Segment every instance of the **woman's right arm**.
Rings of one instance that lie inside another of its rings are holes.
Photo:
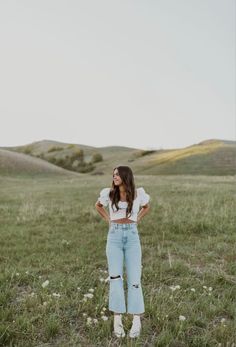
[[[95,205],[95,207],[98,212],[102,217],[104,220],[110,223],[110,218],[108,213],[103,206],[98,200]]]

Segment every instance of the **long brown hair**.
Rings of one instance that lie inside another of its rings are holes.
[[[126,218],[132,215],[131,214],[131,213],[133,205],[133,201],[135,197],[135,186],[133,173],[130,167],[128,166],[120,166],[113,168],[113,175],[116,168],[117,169],[120,177],[124,186],[126,193],[126,200],[128,205],[126,209]],[[113,205],[114,206],[115,204],[117,211],[119,207],[118,203],[120,200],[120,192],[119,187],[114,184],[114,180],[112,178],[112,187],[110,191],[109,196],[111,200],[111,204],[113,211],[114,211]]]

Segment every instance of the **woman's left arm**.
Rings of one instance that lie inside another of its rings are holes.
[[[137,216],[137,223],[139,223],[142,218],[147,214],[150,209],[150,204],[145,204],[147,205],[142,206],[142,208],[139,212]]]

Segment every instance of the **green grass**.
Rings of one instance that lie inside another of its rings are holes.
[[[142,283],[145,303],[145,313],[142,318],[142,333],[139,339],[135,342],[126,337],[121,342],[112,336],[113,315],[108,309],[108,283],[103,280],[108,277],[105,250],[108,225],[99,215],[94,206],[101,188],[110,186],[111,176],[96,177],[85,175],[81,177],[33,177],[0,177],[1,194],[0,211],[0,242],[1,246],[0,259],[0,321],[0,346],[46,346],[158,346],[162,347],[192,346],[196,347],[231,346],[235,343],[235,305],[236,289],[235,243],[236,207],[235,196],[236,190],[235,177],[231,176],[210,177],[206,176],[136,176],[136,186],[143,186],[151,196],[151,210],[138,225],[143,255]],[[123,320],[126,332],[130,329],[132,317],[125,315]],[[84,301],[84,294],[89,293],[89,289],[94,289],[94,296]],[[88,316],[99,321],[90,325],[86,324]],[[108,320],[101,320],[101,312],[103,307]],[[180,322],[179,315],[185,316],[186,320]],[[42,285],[47,279],[49,283],[44,289]],[[126,291],[126,275],[124,275]],[[176,285],[181,287],[173,290]]]

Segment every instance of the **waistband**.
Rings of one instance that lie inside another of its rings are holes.
[[[137,226],[137,223],[136,222],[128,223],[120,223],[110,222],[110,224],[116,228],[123,228],[130,229],[134,227],[135,226]]]

